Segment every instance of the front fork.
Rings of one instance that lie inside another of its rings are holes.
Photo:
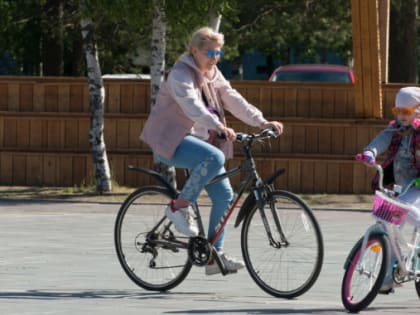
[[[277,213],[275,203],[269,197],[270,193],[272,190],[270,186],[266,185],[259,185],[258,187],[254,188],[253,193],[255,197],[257,205],[269,240],[270,245],[276,248],[288,247],[289,243],[284,234],[282,225]],[[267,217],[265,210],[265,205],[268,204],[275,224],[275,227],[280,237],[279,241],[275,240],[269,223]]]
[[[364,270],[364,260],[363,258],[365,254],[366,250],[366,246],[368,241],[371,234],[376,233],[381,233],[386,235],[386,228],[384,225],[379,222],[378,222],[374,224],[368,227],[368,228],[365,232],[363,237],[361,246],[359,259],[357,263],[356,270]],[[347,268],[347,265],[350,261],[350,257],[352,256],[352,252],[356,249],[357,245],[356,245],[350,253],[346,263],[345,268]]]

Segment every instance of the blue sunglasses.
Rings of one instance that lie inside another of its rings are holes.
[[[210,58],[212,58],[216,56],[218,57],[222,57],[223,55],[223,51],[221,50],[208,50],[207,52],[207,56]]]

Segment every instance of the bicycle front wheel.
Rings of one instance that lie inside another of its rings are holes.
[[[374,299],[378,293],[387,272],[387,261],[389,261],[389,245],[383,234],[378,233],[374,233],[369,236],[363,257],[361,257],[362,239],[356,244],[352,252],[349,256],[346,268],[342,283],[342,288],[341,292],[342,302],[346,309],[351,312],[358,312],[368,306]]]
[[[293,298],[303,294],[312,286],[318,277],[322,266],[324,250],[321,231],[318,223],[310,208],[298,196],[286,191],[272,191],[266,202],[263,213],[255,206],[250,212],[243,223],[241,240],[242,252],[248,271],[258,286],[271,295],[283,298]]]
[[[116,250],[121,266],[131,280],[144,289],[156,291],[165,291],[175,287],[183,281],[188,274],[192,266],[189,260],[187,251],[188,239],[177,233],[174,227],[165,216],[164,209],[173,197],[164,187],[150,186],[141,188],[132,193],[122,205],[117,216],[115,225],[114,238]]]

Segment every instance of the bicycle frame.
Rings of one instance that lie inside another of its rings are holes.
[[[234,197],[229,207],[225,211],[215,229],[212,236],[209,237],[211,246],[215,243],[229,219],[241,197],[248,187],[252,187],[252,192],[253,196],[258,203],[261,210],[264,206],[264,191],[268,189],[268,184],[272,182],[277,177],[283,173],[284,169],[279,170],[269,177],[266,181],[262,181],[256,169],[256,165],[251,153],[251,144],[249,143],[243,147],[243,151],[245,158],[241,165],[228,170],[224,173],[217,176],[206,185],[206,188],[224,179],[238,174],[241,172],[246,172],[247,174],[246,178],[241,181],[234,193]],[[196,215],[200,233],[200,235],[204,236],[204,229],[197,201],[192,206],[192,207]],[[267,232],[272,243],[275,243],[272,236],[271,232],[264,213],[261,211],[262,218]],[[284,242],[284,236],[280,225],[278,222],[277,227],[280,233]],[[239,217],[241,213],[237,215]]]
[[[271,245],[279,248],[283,245],[287,245],[288,243],[283,233],[280,221],[276,215],[274,215],[276,226],[280,236],[280,242],[275,241],[272,234],[264,212],[264,202],[270,190],[270,184],[279,176],[284,173],[285,169],[279,169],[263,181],[260,177],[257,171],[255,162],[252,156],[252,144],[260,137],[242,138],[245,135],[238,133],[238,141],[245,143],[242,149],[245,159],[240,165],[228,170],[224,173],[216,176],[205,186],[208,187],[224,179],[239,174],[241,171],[246,173],[245,179],[241,181],[238,187],[234,193],[234,197],[230,205],[225,211],[211,236],[209,243],[213,246],[229,219],[244,192],[250,187],[252,191],[249,194],[241,208],[234,226],[237,227],[256,202],[258,205],[267,234]],[[130,169],[139,171],[151,176],[161,185],[169,190],[174,197],[177,195],[175,188],[169,184],[163,176],[159,173],[149,169],[141,167],[129,166]],[[199,209],[198,203],[194,201],[191,205],[196,216],[199,230],[199,235],[205,237],[205,231]],[[166,245],[178,247],[185,247],[185,243],[178,241]],[[266,130],[260,133],[261,138],[270,136]],[[186,170],[187,175],[188,177],[188,170]],[[164,243],[161,241],[157,241],[160,243]]]
[[[364,256],[366,249],[366,245],[370,235],[374,232],[382,233],[388,236],[388,237],[392,252],[395,253],[399,269],[398,276],[401,282],[409,281],[416,278],[417,262],[420,258],[416,253],[420,253],[420,249],[417,245],[420,239],[419,225],[412,224],[413,230],[410,243],[406,241],[401,231],[406,222],[399,225],[392,224],[375,216],[376,220],[376,223],[370,226],[366,231],[363,238],[360,257]],[[388,195],[395,197],[395,191],[383,187],[383,169],[378,165],[375,166],[379,173],[379,189]],[[409,253],[405,256],[400,245],[404,243],[409,249]],[[411,182],[401,194],[402,195],[408,191],[408,190],[415,182]],[[363,264],[360,259],[357,264],[357,268],[364,268]],[[392,261],[387,261],[388,264],[393,263]]]
[[[234,193],[234,197],[229,207],[225,211],[215,229],[214,234],[210,238],[210,242],[213,246],[222,231],[224,227],[227,223],[236,206],[247,187],[249,187],[252,180],[252,176],[248,175],[246,179],[241,182],[238,188]],[[215,177],[206,187],[208,187],[226,178],[236,175],[242,171],[244,165],[242,165],[231,169],[226,172]],[[199,227],[200,235],[204,236],[204,227],[202,223],[199,207],[197,202],[195,202],[191,205],[197,218],[198,225]]]
[[[366,249],[366,245],[370,235],[374,232],[379,232],[388,236],[392,250],[395,254],[398,263],[399,271],[398,277],[402,279],[407,278],[402,282],[414,280],[416,276],[417,262],[420,258],[415,256],[419,249],[416,245],[420,239],[419,227],[415,226],[414,227],[410,243],[405,241],[405,239],[401,232],[402,226],[398,226],[391,224],[379,219],[378,218],[376,223],[368,227],[363,238],[360,257],[364,257]],[[400,245],[404,243],[409,249],[409,253],[405,257]],[[360,259],[357,264],[357,269],[364,270],[363,259]],[[388,261],[389,265],[393,261]]]

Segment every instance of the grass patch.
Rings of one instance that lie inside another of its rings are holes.
[[[84,185],[69,187],[50,187],[28,186],[0,186],[0,199],[17,199],[62,200],[96,202],[113,202],[122,203],[136,188],[119,185],[113,181],[111,192],[99,193],[96,190],[96,186],[92,185]],[[319,208],[362,208],[370,209],[373,199],[373,195],[359,195],[355,194],[351,195],[325,194],[299,194],[300,197],[307,202],[310,207]],[[211,203],[204,190],[200,196],[199,205],[210,205]]]

